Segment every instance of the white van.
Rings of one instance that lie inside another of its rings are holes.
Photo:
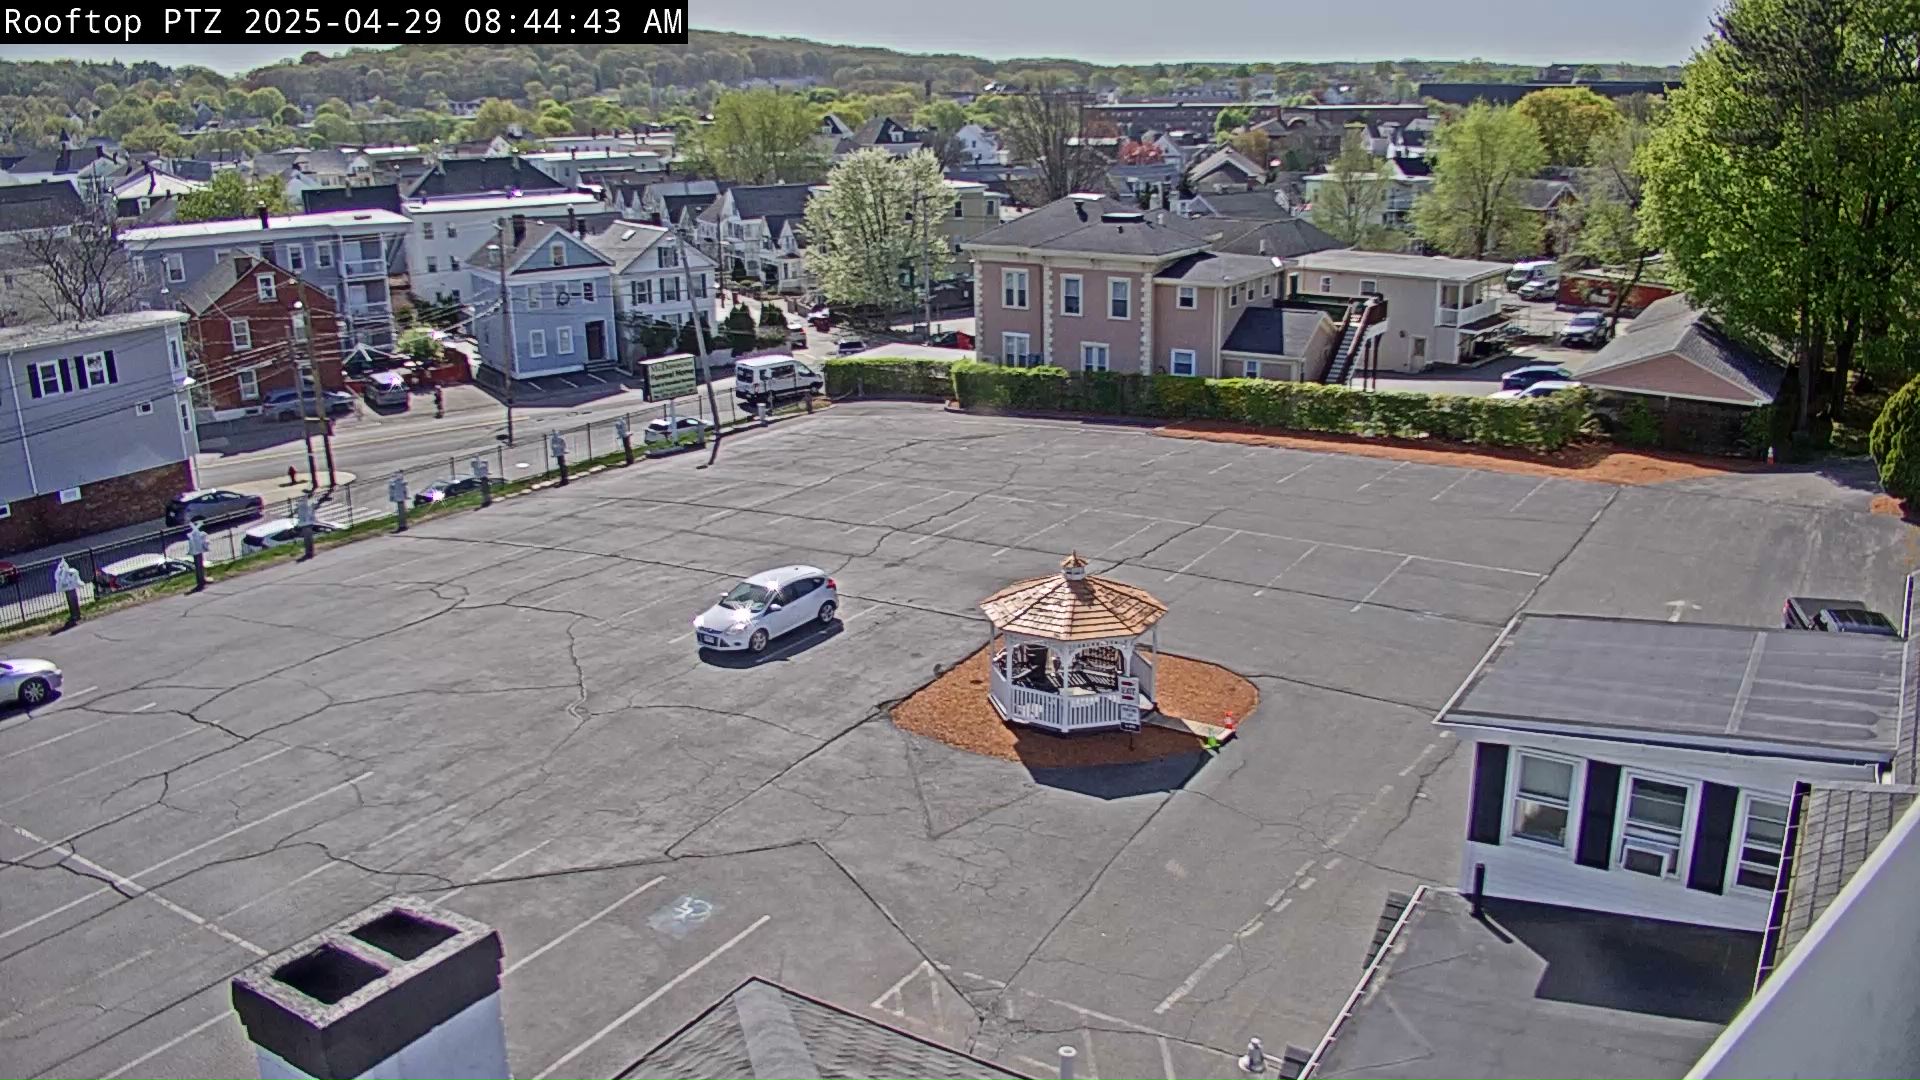
[[[1522,261],[1515,263],[1505,277],[1506,288],[1510,291],[1514,291],[1531,281],[1559,278],[1557,260],[1543,259]]]
[[[789,355],[772,354],[743,360],[736,363],[734,391],[737,400],[749,406],[762,401],[770,402],[824,391],[824,376],[813,368]]]
[[[808,326],[805,320],[797,316],[789,316],[786,321],[788,344],[790,348],[805,350],[808,345]]]

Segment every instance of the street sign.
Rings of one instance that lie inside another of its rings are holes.
[[[1141,711],[1139,701],[1140,680],[1135,677],[1122,677],[1117,680],[1117,696],[1120,707],[1120,729],[1129,733],[1139,732],[1141,725]]]
[[[647,400],[663,400],[692,393],[696,387],[695,358],[690,354],[679,354],[643,361],[639,365],[645,381]]]
[[[1120,720],[1120,730],[1130,734],[1141,731],[1141,721],[1137,708],[1133,710],[1130,717],[1124,710]]]

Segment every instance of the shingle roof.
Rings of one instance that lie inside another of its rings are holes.
[[[564,190],[566,186],[523,159],[514,157],[459,158],[443,159],[404,192],[408,199],[461,195],[513,190],[528,191]]]
[[[1280,202],[1278,191],[1268,188],[1244,192],[1209,194],[1201,194],[1195,199],[1215,216],[1251,220],[1289,219],[1293,217],[1292,211]]]
[[[615,221],[605,230],[583,238],[586,245],[611,260],[617,273],[624,270],[631,261],[650,249],[668,234],[668,230],[659,226],[627,221]]]
[[[1655,301],[1598,352],[1575,367],[1575,378],[1595,386],[1605,387],[1604,372],[1674,353],[1748,394],[1754,403],[1769,403],[1776,397],[1786,376],[1786,368],[1764,354],[1733,340],[1681,293]]]
[[[1574,186],[1566,181],[1556,180],[1535,180],[1522,181],[1521,193],[1523,202],[1530,210],[1543,211],[1550,209],[1556,201],[1574,192]]]
[[[306,213],[318,213],[359,209],[382,210],[402,214],[402,204],[398,184],[387,184],[336,188],[315,188],[302,191],[303,208]]]
[[[510,248],[504,255],[507,267],[512,268],[528,253],[537,251],[557,235],[571,237],[591,254],[603,259],[608,257],[590,243],[570,230],[567,223],[531,219],[526,221],[522,240]],[[468,259],[470,267],[478,269],[498,269],[501,254],[492,248],[492,241],[483,241]],[[544,264],[538,264],[510,270],[510,273],[533,272],[550,268]]]
[[[1190,281],[1199,284],[1226,283],[1276,271],[1270,258],[1243,254],[1224,254],[1208,251],[1186,256],[1155,272],[1154,278]]]
[[[1291,260],[1312,253],[1345,248],[1345,243],[1303,218],[1265,221],[1240,221],[1222,219],[1204,219],[1209,226],[1220,228],[1221,238],[1212,244],[1212,250],[1243,255],[1275,256]]]
[[[180,324],[186,321],[187,315],[176,311],[145,310],[111,315],[81,322],[45,323],[0,329],[0,351],[22,350],[48,345],[56,345],[95,339],[116,334]]]
[[[72,183],[64,180],[29,184],[0,185],[0,229],[15,229],[30,228],[45,223],[70,223],[85,213],[85,205]]]
[[[1063,560],[1061,573],[1014,583],[984,599],[979,606],[998,630],[1037,637],[1067,641],[1142,635],[1167,612],[1165,606],[1145,590],[1085,574],[1086,560],[1075,553]]]
[[[1213,173],[1230,167],[1252,181],[1258,181],[1264,177],[1265,169],[1230,146],[1221,148],[1195,165],[1190,176],[1196,182]]]
[[[754,1078],[776,1080],[793,1077],[844,1078],[934,1077],[1022,1080],[1022,1075],[757,978],[749,979],[618,1075],[622,1078]]]
[[[1202,224],[1162,212],[1141,212],[1133,202],[1105,196],[1080,196],[1070,195],[990,230],[961,245],[997,246],[1122,255],[1171,256],[1206,248]],[[1132,215],[1122,220],[1102,221],[1106,214]]]
[[[1916,787],[1873,783],[1830,782],[1798,786],[1788,822],[1794,839],[1776,896],[1779,924],[1769,929],[1761,966],[1761,979],[1780,965],[1890,831],[1915,798]]]
[[[885,115],[868,119],[849,137],[855,146],[862,147],[891,144],[890,132],[898,129],[902,134],[902,142],[918,144],[921,140],[922,132]]]
[[[736,214],[744,220],[778,217],[803,216],[812,184],[781,184],[756,186],[736,186],[730,190]]]
[[[1245,309],[1222,345],[1223,351],[1246,352],[1298,358],[1304,357],[1315,331],[1322,323],[1330,320],[1326,312],[1318,309],[1284,308],[1250,306]]]

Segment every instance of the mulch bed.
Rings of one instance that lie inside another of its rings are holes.
[[[1004,722],[989,700],[989,647],[983,647],[895,706],[891,715],[897,727],[971,753],[1022,763],[1031,768],[1083,767],[1143,762],[1202,750],[1203,740],[1191,734],[1149,724],[1133,735],[1117,732],[1060,736]],[[1165,654],[1156,658],[1156,689],[1162,714],[1218,724],[1228,712],[1242,724],[1258,704],[1259,694],[1253,684],[1222,666]]]

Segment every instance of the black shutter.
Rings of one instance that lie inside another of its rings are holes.
[[[1610,866],[1612,838],[1617,814],[1621,769],[1617,764],[1589,760],[1587,767],[1575,860],[1580,865],[1605,869]]]
[[[1501,841],[1502,823],[1509,756],[1509,747],[1505,744],[1481,742],[1476,744],[1475,762],[1468,828],[1468,841],[1498,845]]]
[[[39,365],[35,363],[29,362],[27,368],[29,379],[31,397],[37,399],[43,397],[43,391],[41,383]]]
[[[1687,888],[1719,894],[1723,893],[1738,798],[1738,788],[1708,782],[1704,784],[1701,808],[1697,819],[1691,864],[1687,879]]]
[[[69,358],[63,357],[58,359],[58,363],[62,393],[73,393],[73,379],[71,371]]]
[[[117,384],[118,380],[114,350],[107,350],[104,354],[107,382],[111,384]]]

